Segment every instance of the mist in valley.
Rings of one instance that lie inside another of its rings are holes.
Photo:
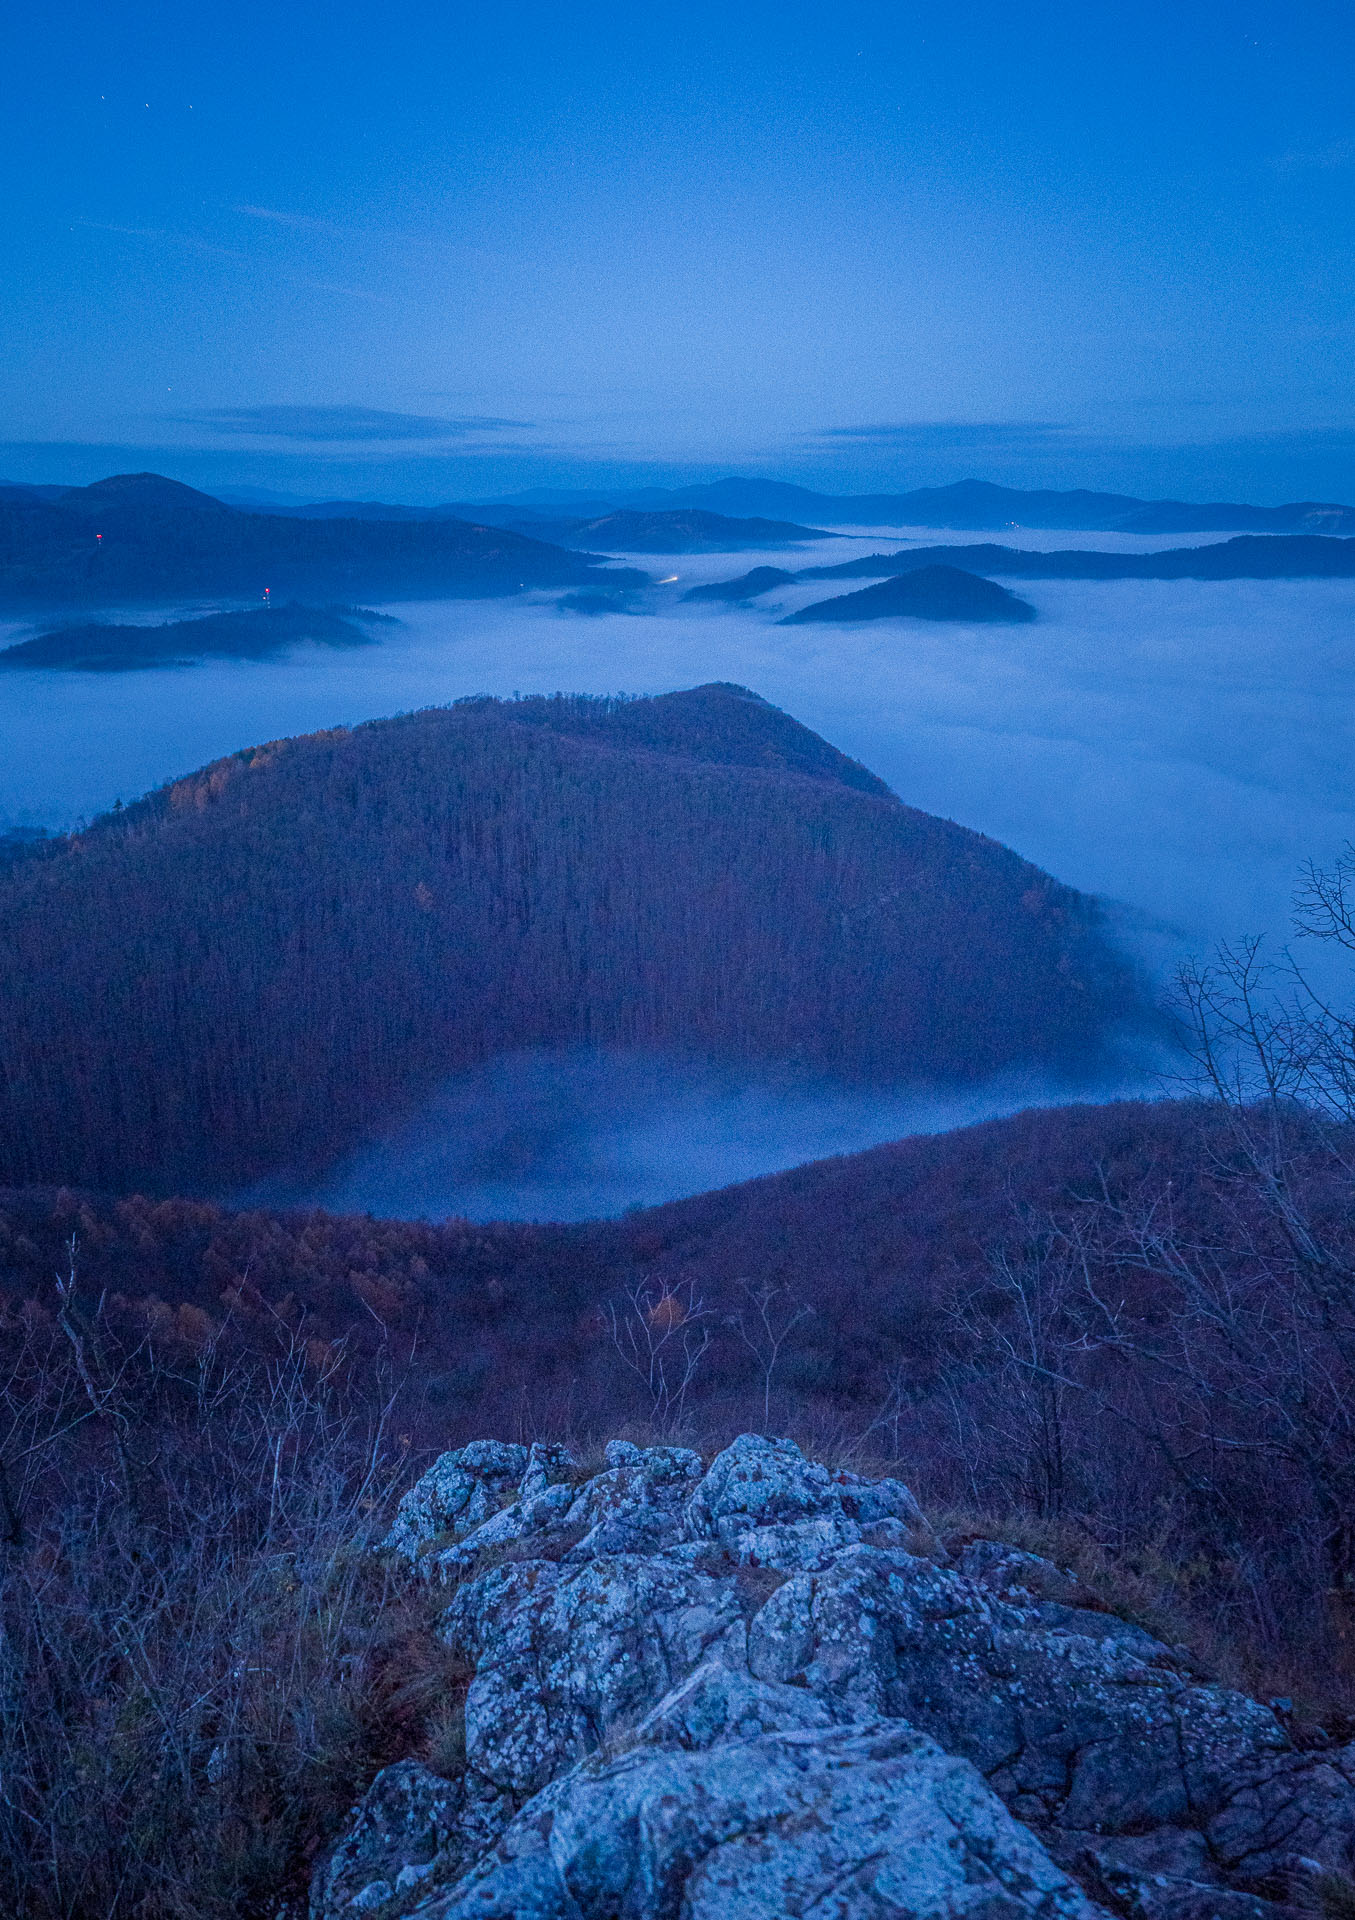
[[[1038,621],[1017,629],[895,620],[854,627],[780,628],[778,618],[825,594],[823,582],[795,584],[742,608],[683,605],[686,589],[766,562],[806,566],[938,536],[915,529],[822,542],[799,553],[635,557],[656,581],[624,610],[590,616],[560,609],[558,595],[398,604],[378,646],[345,656],[305,646],[274,662],[219,662],[122,674],[12,672],[0,682],[0,828],[63,828],[243,745],[487,693],[661,692],[717,679],[747,684],[880,774],[909,803],[988,834],[1110,906],[1117,933],[1161,981],[1181,957],[1250,931],[1285,938],[1290,895],[1303,860],[1329,861],[1355,830],[1349,779],[1355,687],[1355,582],[1026,581]],[[659,1201],[828,1155],[1062,1099],[1154,1091],[1156,1063],[1135,1061],[1089,1090],[1010,1080],[979,1088],[878,1093],[733,1074],[701,1062],[576,1058],[503,1060],[444,1088],[425,1111],[374,1125],[371,1143],[323,1179],[270,1190],[274,1199],[399,1215],[577,1218]],[[1013,544],[1151,550],[1180,540],[1013,531]],[[32,630],[9,622],[0,643]]]
[[[1155,1060],[1145,1056],[1114,1073],[1078,1082],[1016,1072],[966,1087],[860,1088],[778,1071],[739,1069],[672,1054],[584,1052],[557,1055],[533,1051],[507,1056],[446,1083],[429,1101],[387,1128],[319,1179],[275,1179],[231,1199],[246,1206],[312,1207],[391,1218],[574,1221],[621,1213],[749,1180],[809,1161],[850,1153],[910,1135],[942,1132],[1037,1107],[1137,1094],[1152,1097],[1162,1085]]]

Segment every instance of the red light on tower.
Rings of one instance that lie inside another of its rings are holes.
[[[96,543],[101,547],[103,537],[101,533],[96,533],[95,537],[96,539]]]
[[[270,589],[266,587],[263,590],[263,597],[265,606],[271,606]]]

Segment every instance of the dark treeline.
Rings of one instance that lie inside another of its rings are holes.
[[[453,520],[305,519],[240,510],[157,475],[125,475],[68,491],[58,499],[0,498],[0,602],[19,605],[166,599],[188,594],[318,593],[328,598],[429,593],[498,594],[533,587],[574,584],[601,577],[587,557],[508,530]]]
[[[728,1060],[785,1060],[863,1080],[957,1079],[1023,1063],[1069,1065],[1094,1059],[1108,1022],[1134,1011],[1132,981],[1104,942],[1095,906],[988,839],[908,808],[805,729],[739,689],[715,688],[648,702],[484,701],[270,745],[235,755],[0,869],[0,1178],[123,1190],[217,1191],[282,1168],[318,1164],[445,1075],[516,1047],[678,1045]]]
[[[1195,1160],[1200,1111],[1187,1105],[1127,1103],[1040,1111],[942,1136],[919,1137],[613,1219],[572,1225],[425,1223],[266,1209],[238,1211],[206,1200],[104,1197],[53,1187],[0,1191],[0,1287],[11,1300],[42,1301],[74,1235],[83,1290],[116,1302],[142,1302],[149,1324],[232,1322],[269,1340],[279,1325],[369,1356],[386,1347],[404,1366],[413,1356],[436,1430],[467,1437],[527,1418],[556,1429],[644,1411],[617,1405],[610,1356],[599,1347],[599,1306],[644,1278],[675,1292],[695,1287],[726,1312],[735,1310],[742,1280],[755,1275],[814,1308],[788,1360],[798,1401],[813,1421],[859,1423],[874,1417],[898,1362],[931,1367],[944,1299],[955,1282],[986,1272],[987,1249],[1015,1220],[1094,1189],[1101,1169],[1123,1191]],[[741,1392],[747,1372],[737,1347],[713,1356],[705,1374],[706,1395]]]

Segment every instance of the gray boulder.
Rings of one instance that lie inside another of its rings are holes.
[[[841,1719],[882,1714],[905,1720],[974,1763],[1007,1803],[1088,1885],[1148,1912],[1167,1915],[1232,1886],[1240,1895],[1311,1859],[1326,1869],[1347,1870],[1355,1837],[1355,1792],[1348,1760],[1297,1754],[1271,1710],[1231,1689],[1197,1684],[1163,1643],[1109,1616],[1032,1600],[1024,1608],[959,1573],[923,1560],[862,1546],[847,1550],[823,1573],[798,1576],[772,1594],[749,1628],[749,1668],[765,1680],[807,1687]]]
[[[972,1540],[951,1560],[902,1483],[828,1471],[787,1441],[744,1434],[708,1465],[685,1449],[611,1445],[605,1470],[583,1483],[562,1449],[477,1446],[444,1456],[400,1507],[393,1547],[457,1583],[441,1631],[470,1668],[464,1777],[448,1784],[410,1762],[382,1774],[314,1883],[313,1920],[561,1916],[574,1920],[741,1920],[743,1916],[1063,1916],[1071,1920],[1279,1920],[1288,1900],[1313,1905],[1326,1875],[1355,1872],[1355,1751],[1298,1752],[1274,1712],[1236,1691],[1201,1683],[1186,1653],[1112,1613],[1069,1572],[1009,1544]]]
[[[576,1463],[567,1446],[537,1441],[531,1445],[526,1468],[519,1487],[519,1497],[525,1501],[534,1499],[556,1485],[568,1483],[576,1469]]]
[[[528,1449],[517,1444],[480,1440],[453,1452],[444,1453],[402,1499],[392,1526],[382,1545],[384,1550],[413,1561],[439,1536],[466,1533],[486,1520],[518,1486],[528,1466]]]
[[[569,1484],[556,1484],[518,1500],[496,1512],[447,1549],[428,1555],[423,1564],[424,1572],[446,1580],[489,1553],[532,1538],[541,1543],[566,1529],[568,1512],[575,1495]]]
[[[338,1844],[328,1853],[312,1877],[309,1920],[356,1920],[356,1915],[383,1917],[418,1903],[435,1884],[451,1882],[495,1841],[513,1812],[463,1778],[450,1782],[415,1761],[400,1761],[379,1773]]]
[[[690,1536],[718,1540],[731,1546],[740,1534],[771,1525],[795,1524],[805,1520],[839,1515],[842,1505],[825,1466],[806,1460],[794,1442],[745,1433],[718,1455],[688,1502],[687,1525]]]
[[[783,1920],[794,1915],[874,1920],[893,1915],[913,1919],[1092,1920],[1097,1911],[1077,1886],[1016,1823],[974,1770],[902,1724],[768,1732],[701,1750],[666,1752],[640,1747],[613,1761],[586,1761],[556,1787],[527,1804],[491,1856],[454,1891],[419,1908],[420,1920],[605,1920],[624,1914],[664,1920]]]
[[[667,1693],[716,1650],[734,1664],[744,1664],[746,1628],[738,1594],[730,1584],[656,1558],[617,1556],[574,1567],[527,1561],[481,1574],[458,1594],[445,1619],[444,1638],[475,1667],[466,1702],[466,1755],[470,1767],[500,1788],[522,1796],[537,1792],[562,1769],[627,1732]]]

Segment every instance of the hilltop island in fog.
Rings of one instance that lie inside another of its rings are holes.
[[[303,641],[343,649],[373,644],[374,636],[364,629],[375,623],[394,624],[388,616],[361,608],[310,608],[292,602],[146,625],[88,623],[45,632],[0,650],[0,668],[43,668],[88,671],[123,671],[167,666],[205,657],[263,659]]]
[[[961,622],[1026,622],[1035,618],[1035,610],[1028,602],[976,574],[948,565],[933,565],[885,579],[874,586],[812,604],[785,618],[780,625],[795,625],[817,622],[870,620],[902,617]]]

